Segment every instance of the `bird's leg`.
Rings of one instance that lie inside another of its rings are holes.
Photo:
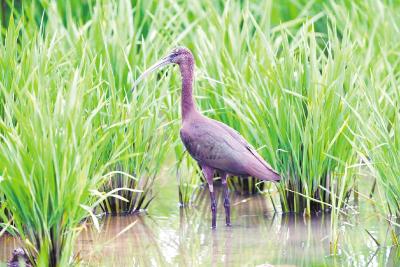
[[[231,226],[230,217],[230,204],[229,195],[229,191],[227,183],[227,175],[226,173],[222,173],[221,176],[222,183],[224,188],[224,203],[226,218],[226,224],[227,226]]]
[[[215,229],[216,227],[216,212],[217,206],[214,189],[213,188],[213,178],[214,170],[211,168],[207,166],[202,166],[202,170],[208,184],[209,188],[211,201],[212,221],[212,228]]]
[[[213,190],[213,184],[209,185],[210,193],[211,202],[212,220],[212,228],[215,229],[216,227],[216,213],[217,205],[215,197],[215,192]]]

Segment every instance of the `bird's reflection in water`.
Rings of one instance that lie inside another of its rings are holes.
[[[272,263],[277,264],[297,264],[307,257],[306,262],[320,261],[329,251],[329,227],[330,220],[329,216],[307,219],[302,216],[291,214],[278,214],[273,212],[273,208],[269,200],[262,196],[247,197],[234,194],[231,196],[232,202],[232,227],[225,227],[224,222],[224,215],[222,203],[222,191],[218,189],[218,226],[216,230],[211,230],[206,223],[197,220],[198,214],[202,214],[199,219],[207,222],[209,206],[209,201],[201,201],[197,209],[188,211],[193,216],[184,218],[185,225],[196,225],[201,227],[192,232],[186,232],[183,236],[190,236],[192,240],[197,238],[196,233],[204,234],[204,239],[200,249],[205,256],[201,263],[214,266],[251,265],[260,265]],[[185,244],[193,244],[192,241]]]

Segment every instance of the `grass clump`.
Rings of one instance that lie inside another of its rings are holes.
[[[200,166],[190,157],[187,152],[181,151],[182,155],[180,159],[178,159],[174,167],[176,176],[178,183],[178,201],[181,206],[187,206],[193,204],[193,200],[201,185],[201,183],[204,183],[204,179],[202,175]],[[176,145],[176,150],[180,149],[180,147]],[[180,152],[176,152],[178,156]]]
[[[375,72],[370,74],[369,82],[365,84],[364,91],[365,104],[366,109],[370,111],[369,116],[364,119],[367,123],[361,124],[358,129],[359,134],[360,152],[360,156],[378,182],[378,197],[380,197],[386,214],[395,219],[400,218],[400,163],[399,161],[400,153],[400,82],[399,61],[392,63],[388,60],[387,55],[382,54],[382,71]],[[362,119],[363,111],[355,113]],[[383,75],[383,80],[376,77]],[[375,195],[373,190],[370,195]]]
[[[354,147],[359,152],[359,157],[372,177],[376,179],[369,193],[371,203],[378,206],[381,213],[391,225],[398,225],[399,209],[399,179],[400,171],[398,160],[400,154],[399,139],[399,106],[400,66],[398,57],[399,43],[399,14],[400,6],[394,2],[380,1],[365,1],[363,2],[353,2],[347,6],[333,4],[327,8],[328,16],[337,18],[339,31],[342,32],[344,28],[348,29],[349,37],[356,45],[353,60],[359,67],[358,73],[361,77],[359,85],[360,102],[358,106],[353,103],[349,103],[359,122],[353,130],[358,134]],[[394,244],[399,244],[396,235],[393,231],[392,238]]]
[[[362,142],[364,160],[376,179],[378,184],[378,196],[382,205],[386,215],[393,224],[398,226],[400,215],[400,165],[399,161],[400,153],[400,118],[399,103],[400,91],[396,88],[396,101],[389,100],[388,103],[393,112],[385,112],[375,100],[369,99],[369,107],[372,111],[370,122],[367,129],[363,126],[364,132]],[[394,243],[399,244],[398,238],[395,233],[392,237]],[[374,191],[372,194],[376,194]]]
[[[280,173],[285,177],[280,189],[282,209],[286,211],[304,212],[308,215],[312,212],[323,211],[331,205],[335,206],[339,203],[348,200],[352,186],[352,176],[349,167],[356,163],[355,153],[350,141],[353,137],[350,129],[355,125],[356,120],[346,102],[357,103],[357,71],[351,60],[352,45],[345,36],[340,42],[334,31],[328,31],[327,42],[322,47],[318,45],[319,41],[323,42],[323,38],[319,39],[316,33],[307,29],[307,25],[298,33],[299,39],[282,43],[282,52],[278,52],[276,56],[277,60],[273,62],[264,89],[264,94],[254,96],[266,100],[265,107],[261,104],[259,110],[265,114],[264,120],[255,115],[253,124],[262,125],[270,130],[266,144],[266,148],[272,156],[272,161],[277,163]],[[262,136],[262,132],[257,132],[258,137]],[[259,88],[263,86],[260,80]]]
[[[172,135],[168,134],[167,129],[166,116],[169,112],[169,106],[163,104],[164,99],[167,95],[168,90],[160,88],[155,82],[148,87],[140,87],[131,93],[134,72],[139,72],[138,66],[149,64],[158,56],[159,46],[149,46],[158,30],[157,25],[150,23],[151,19],[146,11],[161,17],[165,9],[150,2],[131,5],[130,1],[122,1],[116,3],[97,4],[94,9],[90,27],[85,33],[87,44],[97,53],[93,53],[93,59],[99,67],[99,75],[108,84],[107,93],[110,97],[110,103],[106,111],[96,123],[99,127],[106,122],[113,131],[113,135],[107,147],[111,153],[116,147],[123,146],[124,148],[117,161],[112,163],[109,171],[113,174],[106,178],[106,182],[102,185],[101,190],[108,192],[122,187],[141,190],[138,192],[127,190],[118,191],[119,198],[108,198],[100,206],[103,211],[111,214],[130,213],[142,210],[147,208],[154,196],[153,185],[156,178],[161,169],[163,161],[169,149]],[[166,43],[161,34],[157,39],[160,46]],[[109,160],[106,152],[102,161],[106,165]],[[143,37],[149,34],[149,39]],[[161,26],[165,22],[160,20]],[[129,27],[125,27],[128,21]]]
[[[0,193],[0,234],[2,230],[7,228],[7,223],[8,223],[10,219],[10,215],[9,212],[6,207],[6,203],[5,198],[3,193]],[[3,179],[0,175],[0,183],[2,179],[3,181]]]
[[[7,205],[11,212],[14,227],[32,263],[39,266],[62,266],[71,264],[73,244],[81,223],[91,211],[94,200],[90,193],[100,182],[105,166],[96,166],[99,155],[103,149],[102,142],[107,136],[98,139],[97,132],[92,126],[91,122],[104,103],[100,102],[98,108],[87,113],[83,107],[83,94],[91,85],[80,74],[88,74],[82,69],[78,69],[62,82],[53,74],[46,79],[43,72],[46,68],[33,72],[24,89],[15,88],[12,95],[7,95],[5,111],[8,115],[0,121],[0,127],[2,131],[0,144],[1,158],[0,167],[3,179],[0,184],[0,189],[6,197]],[[52,86],[56,86],[60,82],[55,98],[51,101]],[[72,81],[69,88],[66,84],[67,80]]]

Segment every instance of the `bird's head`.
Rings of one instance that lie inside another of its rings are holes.
[[[173,49],[169,55],[170,63],[178,64],[179,65],[187,62],[193,60],[193,56],[190,50],[185,47],[178,47],[174,49]]]
[[[142,80],[148,75],[158,69],[166,65],[171,64],[176,64],[181,65],[187,63],[193,63],[193,56],[190,50],[184,47],[176,47],[167,55],[143,72],[135,82],[133,87],[132,90],[133,91],[141,80]]]

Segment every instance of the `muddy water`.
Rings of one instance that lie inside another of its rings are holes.
[[[247,197],[231,194],[233,227],[224,226],[224,212],[222,194],[218,188],[218,217],[216,230],[210,230],[211,217],[209,206],[208,192],[204,191],[197,199],[194,208],[178,208],[170,198],[159,198],[152,206],[149,213],[135,216],[105,217],[102,221],[100,233],[92,229],[85,230],[78,240],[77,251],[82,259],[82,264],[89,266],[268,266],[382,266],[397,266],[398,251],[383,244],[381,249],[366,232],[365,228],[379,240],[387,239],[387,224],[372,212],[361,215],[354,215],[342,221],[338,230],[342,244],[340,257],[331,257],[329,251],[330,219],[327,215],[305,220],[302,216],[275,214],[268,200],[263,196]],[[0,261],[7,259],[16,243],[10,237],[3,237],[0,241]]]

